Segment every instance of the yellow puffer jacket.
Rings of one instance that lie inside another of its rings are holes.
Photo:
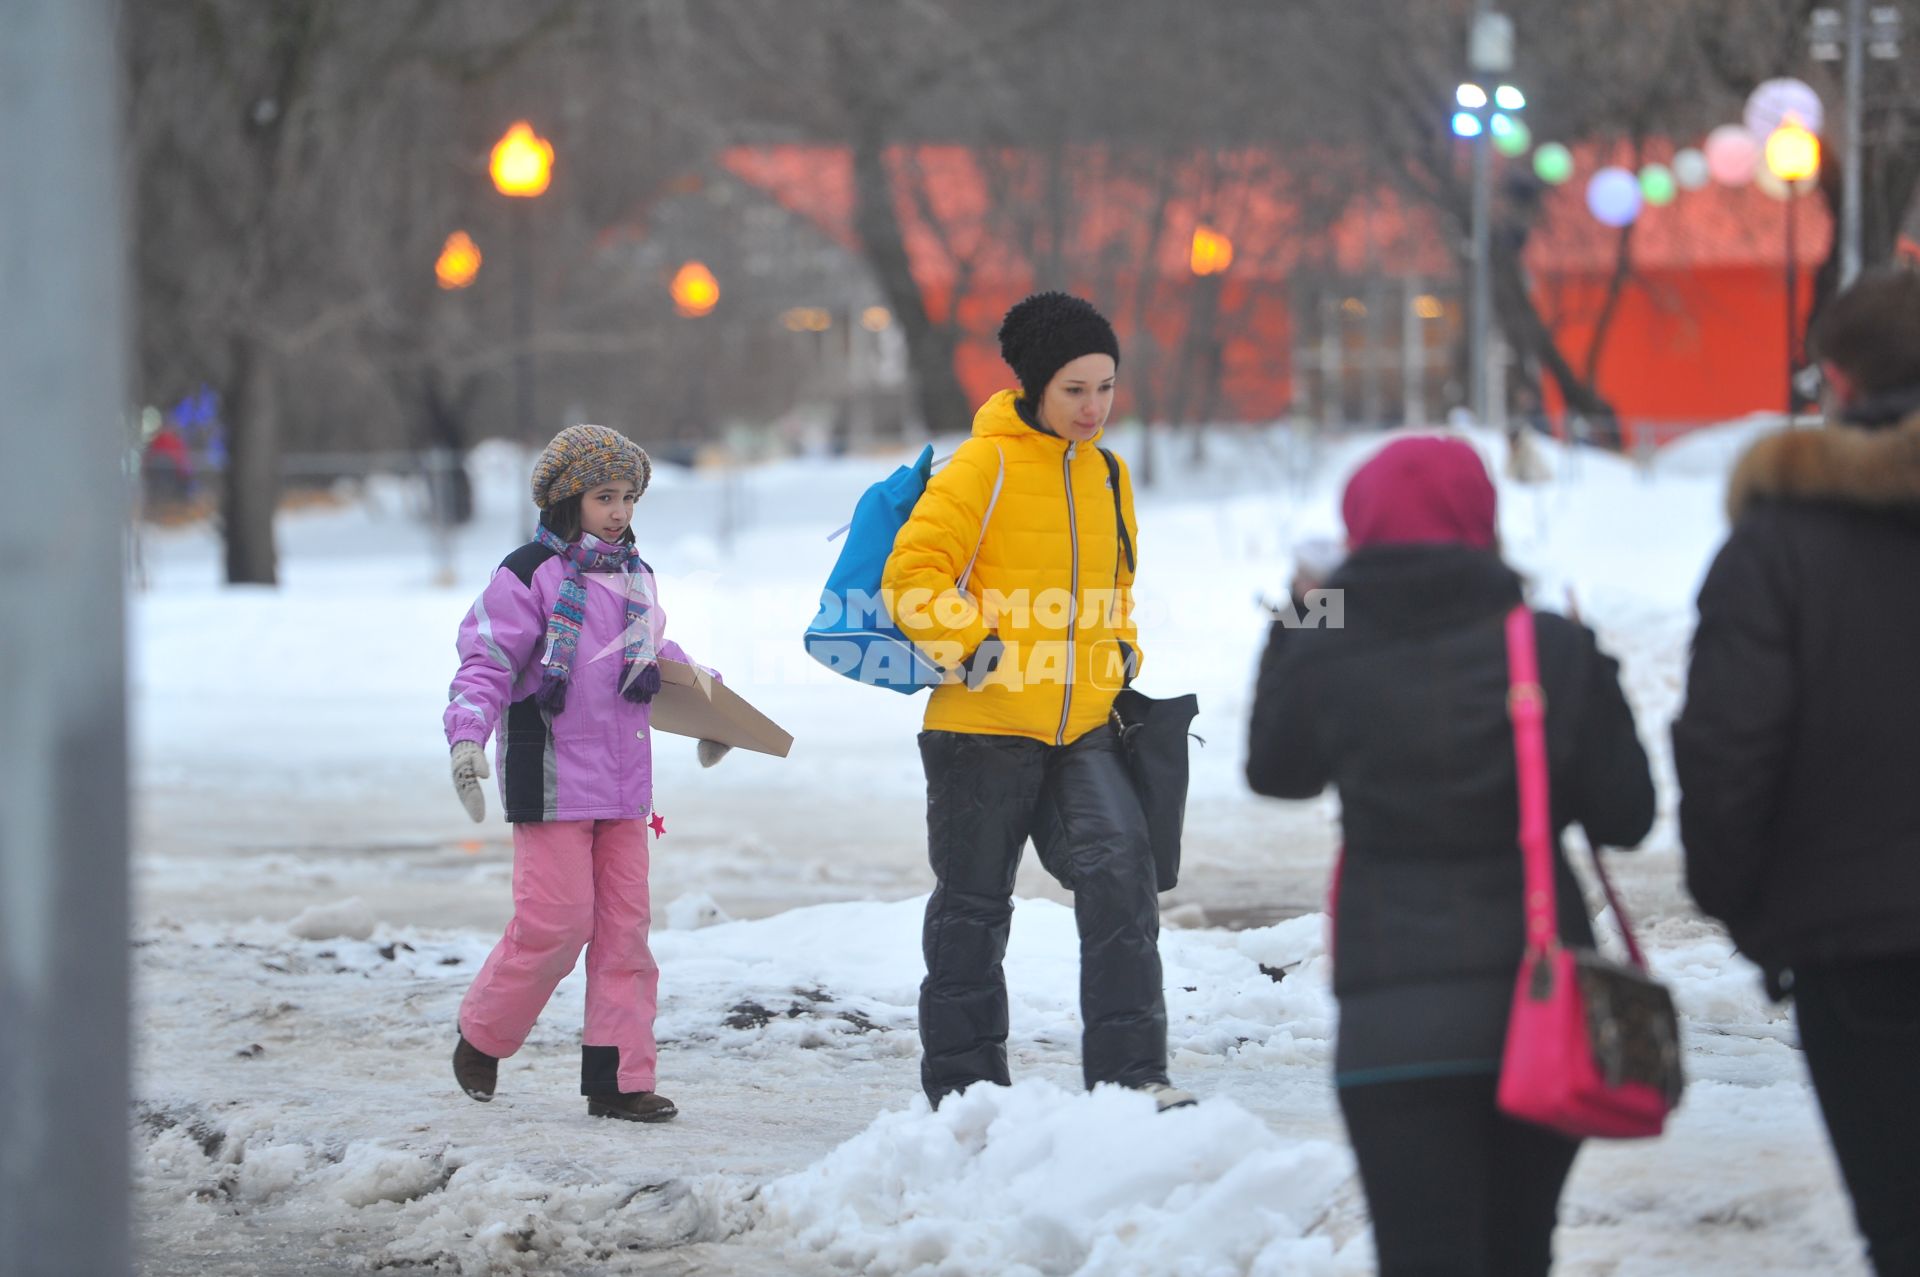
[[[1017,392],[1003,390],[978,409],[970,437],[935,476],[898,535],[883,575],[883,598],[897,625],[932,661],[955,674],[932,692],[923,725],[930,730],[1025,736],[1057,745],[1071,742],[1107,721],[1114,696],[1140,661],[1132,610],[1133,573],[1119,539],[1109,470],[1094,441],[1074,444],[1028,425],[1016,410]],[[1006,647],[993,672],[975,669],[970,680],[959,666],[992,634]],[[1137,545],[1130,478],[1123,461],[1118,468],[1128,539]]]

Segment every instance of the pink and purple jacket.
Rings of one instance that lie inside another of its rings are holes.
[[[459,627],[457,647],[461,662],[450,689],[444,725],[449,744],[495,738],[495,772],[508,822],[637,819],[651,812],[652,788],[649,706],[626,701],[619,693],[627,617],[625,591],[638,585],[625,573],[582,573],[588,599],[564,709],[550,720],[535,700],[548,621],[567,568],[565,560],[536,541],[514,551],[502,563]],[[659,658],[692,663],[673,641],[656,642]],[[651,616],[657,639],[665,622],[657,600]]]

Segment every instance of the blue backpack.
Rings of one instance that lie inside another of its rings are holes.
[[[899,630],[881,597],[883,570],[896,538],[928,484],[933,469],[933,446],[928,444],[913,464],[899,467],[889,477],[870,486],[860,498],[846,532],[846,541],[822,591],[820,609],[802,637],[807,653],[833,671],[863,683],[910,695],[944,681],[947,672],[926,658]],[[982,523],[982,538],[1004,479],[1004,460]],[[958,583],[965,590],[974,564],[970,560]]]

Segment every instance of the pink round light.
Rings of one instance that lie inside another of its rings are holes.
[[[1761,145],[1743,125],[1729,124],[1715,128],[1708,137],[1704,148],[1709,172],[1715,182],[1732,187],[1744,186],[1753,180],[1760,161]]]

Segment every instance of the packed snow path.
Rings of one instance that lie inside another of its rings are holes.
[[[1320,448],[1271,434],[1216,441],[1212,463],[1142,495],[1141,595],[1148,692],[1199,691],[1202,705],[1184,884],[1170,897],[1164,942],[1177,1081],[1204,1097],[1198,1109],[1157,1116],[1137,1096],[1079,1093],[1073,926],[1059,889],[1027,863],[1010,959],[1016,1087],[978,1091],[932,1115],[918,1097],[913,1012],[924,867],[916,701],[854,687],[806,663],[796,641],[836,547],[824,539],[886,462],[794,463],[753,472],[730,551],[716,543],[710,482],[666,473],[641,505],[637,530],[661,577],[672,633],[797,734],[789,761],[736,755],[701,773],[688,743],[659,738],[657,772],[669,836],[654,845],[655,947],[663,972],[661,1088],[682,1106],[678,1122],[646,1129],[588,1119],[577,1090],[580,977],[569,979],[488,1106],[458,1095],[447,1067],[457,1001],[509,912],[507,828],[468,825],[452,795],[438,723],[457,619],[522,527],[524,461],[501,448],[477,456],[481,520],[456,540],[456,586],[436,588],[431,545],[396,490],[280,521],[286,583],[279,592],[219,589],[217,548],[204,528],[150,536],[142,548],[150,584],[133,602],[136,774],[136,1166],[143,1273],[326,1273],[403,1267],[450,1272],[1101,1274],[1366,1273],[1371,1253],[1327,1075],[1332,1019],[1317,911],[1336,834],[1334,803],[1271,804],[1249,797],[1239,776],[1251,672],[1265,626],[1255,599],[1280,595],[1296,539],[1335,531],[1333,493],[1367,440]],[[1643,853],[1614,862],[1686,1015],[1692,1088],[1670,1135],[1651,1145],[1589,1146],[1564,1199],[1560,1273],[1864,1273],[1788,1022],[1681,893],[1665,732],[1679,699],[1692,591],[1719,536],[1718,490],[1743,428],[1687,440],[1646,476],[1611,458],[1549,454],[1558,477],[1538,489],[1503,488],[1503,543],[1548,605],[1576,603],[1622,665],[1662,786],[1663,818]]]

